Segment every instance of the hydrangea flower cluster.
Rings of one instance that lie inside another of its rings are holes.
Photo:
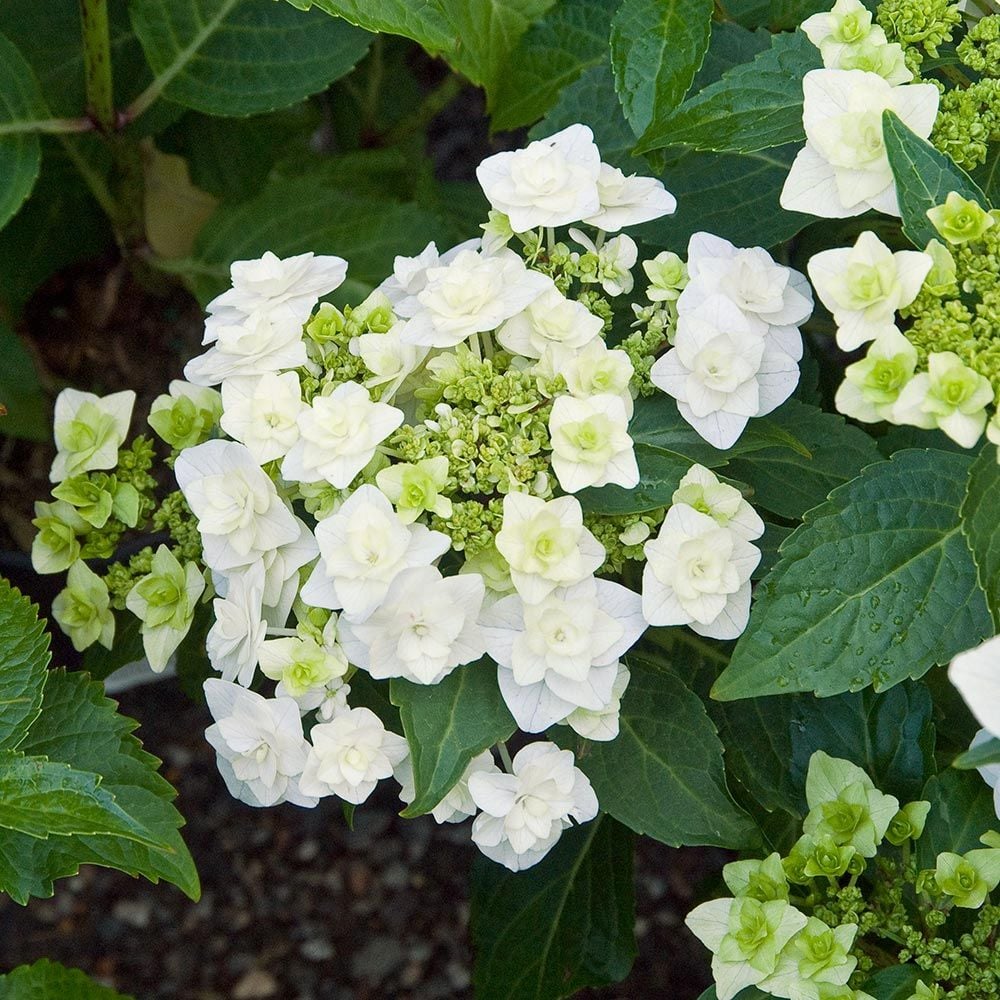
[[[863,987],[874,972],[887,965],[911,965],[920,977],[906,1000],[940,997],[987,996],[995,992],[997,960],[991,944],[1000,921],[1000,908],[986,902],[1000,882],[1000,833],[984,832],[981,849],[937,853],[933,868],[920,868],[914,859],[931,807],[928,801],[914,801],[901,806],[897,799],[878,790],[869,776],[853,763],[816,751],[810,759],[804,790],[808,808],[802,834],[787,854],[775,852],[764,858],[727,863],[722,874],[732,896],[703,903],[689,914],[685,923],[713,953],[712,968],[719,1000],[730,1000],[747,987],[790,1000],[872,1000]]]
[[[307,253],[282,260],[271,253],[231,266],[231,287],[208,304],[203,352],[150,408],[149,425],[167,447],[178,490],[156,501],[149,440],[124,448],[134,399],[128,392],[103,399],[66,390],[56,410],[55,502],[40,506],[34,556],[39,571],[70,573],[53,613],[78,647],[111,642],[117,612],[137,617],[149,665],[161,672],[188,636],[199,608],[211,602],[206,648],[215,676],[204,687],[215,722],[207,732],[231,794],[256,807],[286,801],[307,807],[330,795],[360,805],[383,779],[395,778],[407,803],[418,795],[409,745],[358,696],[368,680],[436,686],[458,671],[495,672],[500,695],[523,734],[565,725],[589,740],[614,740],[630,678],[623,657],[650,625],[689,625],[702,636],[733,639],[745,628],[763,523],[737,489],[696,464],[682,480],[668,509],[625,520],[584,512],[582,490],[637,486],[640,475],[629,427],[635,392],[665,388],[695,431],[720,449],[736,441],[749,420],[779,406],[797,385],[802,323],[813,306],[806,280],[758,248],[744,250],[704,232],[692,238],[687,263],[666,252],[643,262],[648,304],[633,306],[639,329],[616,346],[613,318],[628,311],[639,247],[622,229],[675,211],[675,199],[654,179],[627,176],[603,162],[590,130],[578,124],[518,151],[490,156],[477,172],[492,209],[483,236],[440,254],[432,242],[416,257],[396,257],[393,273],[361,303],[340,308],[324,300],[344,282],[346,261]],[[474,817],[471,836],[484,853],[515,871],[540,861],[568,826],[597,816],[598,799],[572,753],[543,738],[509,754],[505,745],[477,755],[432,811],[439,823]],[[166,530],[167,539],[98,574],[86,563],[107,526]],[[644,564],[641,594],[617,579],[623,556]]]

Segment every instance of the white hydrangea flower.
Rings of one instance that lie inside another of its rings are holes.
[[[626,227],[643,223],[676,212],[677,201],[657,179],[632,175],[626,176],[621,170],[602,162],[597,180],[600,202],[600,211],[582,220],[606,232],[617,232]]]
[[[830,66],[836,64],[844,52],[866,41],[884,45],[888,42],[882,28],[872,23],[872,14],[860,0],[837,0],[830,12],[817,13],[805,19],[800,26],[811,42],[821,50],[825,65]]]
[[[599,710],[580,708],[575,709],[562,721],[585,739],[603,742],[615,740],[619,734],[621,702],[630,680],[630,673],[625,663],[619,663],[616,676],[612,685],[611,698],[606,707]]]
[[[134,391],[127,390],[102,397],[67,387],[60,392],[55,401],[53,427],[57,452],[50,471],[50,481],[56,483],[92,470],[112,469],[117,465],[119,449],[127,436],[136,395]]]
[[[281,468],[282,478],[292,482],[310,482],[326,481],[339,489],[345,489],[374,456],[377,446],[404,421],[403,411],[384,403],[373,402],[367,390],[355,382],[346,382],[337,386],[328,396],[315,396],[310,407],[304,407],[298,417],[299,438],[285,456]]]
[[[687,266],[690,279],[677,300],[678,312],[683,313],[698,308],[710,295],[721,294],[728,298],[744,312],[775,327],[798,327],[811,315],[813,303],[811,290],[805,276],[790,268],[777,264],[768,252],[761,248],[737,248],[731,242],[708,233],[694,233],[689,241]]]
[[[986,783],[993,790],[994,810],[1000,819],[1000,764],[988,764],[977,767],[977,771]],[[985,729],[978,730],[970,744],[969,749],[973,750],[995,738],[993,734]]]
[[[656,386],[676,399],[681,416],[706,440],[719,449],[729,448],[738,439],[750,418],[771,412],[793,393],[799,377],[796,349],[801,352],[801,339],[793,328],[772,328],[739,309],[731,300],[722,295],[712,295],[694,309],[679,316],[673,348],[656,361],[649,374]],[[773,335],[782,331],[795,333],[791,340]]]
[[[573,586],[556,590],[537,603],[525,603],[517,594],[497,601],[482,614],[487,653],[497,662],[500,691],[519,727],[526,732],[539,732],[569,716],[577,707],[603,713],[614,701],[613,689],[619,670],[618,661],[646,629],[641,596],[616,583],[591,577]]]
[[[848,366],[845,371],[845,377],[835,396],[835,406],[838,412],[863,422],[894,421],[895,407],[902,389],[913,377],[918,360],[917,349],[895,326],[887,326],[873,341],[865,358]]]
[[[631,271],[638,259],[638,247],[634,240],[626,234],[621,234],[599,246],[579,229],[571,228],[569,235],[589,252],[598,256],[597,274],[592,278],[587,280],[598,282],[606,294],[612,297],[629,293],[635,284]]]
[[[479,659],[486,650],[485,638],[477,619],[486,593],[483,578],[472,573],[446,577],[434,566],[422,566],[403,570],[396,575],[379,607],[362,623],[342,622],[339,635],[343,647],[351,661],[377,679],[400,677],[417,684],[436,684],[459,666]]]
[[[566,298],[551,282],[549,287],[521,312],[504,323],[497,332],[497,340],[509,352],[529,358],[541,358],[546,352],[550,352],[553,365],[558,369],[582,348],[600,337],[604,324],[603,320],[589,311],[582,303]]]
[[[430,242],[419,255],[411,257],[397,255],[394,259],[393,274],[382,282],[376,290],[387,297],[396,316],[406,319],[412,316],[421,308],[416,296],[427,286],[428,270],[448,264],[460,253],[466,250],[478,250],[480,246],[479,238],[465,241],[450,249],[443,254],[439,254],[435,242]]]
[[[277,494],[274,484],[243,445],[229,441],[213,440],[182,451],[176,461],[174,471],[179,487],[197,519],[203,543],[205,563],[216,572],[227,573],[257,561],[267,553],[298,538],[301,530],[294,516]]]
[[[821,70],[810,70],[803,79],[803,123],[807,141],[793,163],[779,200],[783,209],[831,218],[856,216],[871,208],[896,217],[900,214],[894,180],[885,149],[882,131],[882,112],[892,109],[906,126],[923,139],[929,136],[937,114],[939,92],[933,84],[909,84],[895,87],[875,73],[858,70]]]
[[[263,595],[264,618],[271,624],[277,627],[284,626],[298,593],[300,581],[300,571],[317,557],[319,551],[315,537],[303,520],[294,517],[299,533],[296,538],[264,553],[261,558],[265,573]]]
[[[469,778],[476,773],[499,774],[503,773],[497,766],[490,750],[484,750],[470,761],[460,779],[437,805],[431,810],[431,815],[438,824],[451,823],[459,823],[475,815],[478,810],[468,788]],[[395,777],[401,783],[400,800],[409,805],[415,799],[415,790],[411,759],[409,755],[396,770]]]
[[[760,550],[731,529],[719,526],[715,519],[685,504],[675,504],[669,509],[657,537],[646,542],[644,552],[647,560],[643,573],[642,607],[646,620],[652,625],[689,625],[697,634],[720,639],[734,639],[742,633],[748,622],[751,590],[750,575],[761,559]]]
[[[320,798],[334,794],[351,803],[360,804],[368,798],[379,780],[392,776],[394,769],[407,757],[408,749],[405,738],[387,731],[379,718],[367,708],[353,708],[339,714],[330,721],[314,726],[310,734],[312,742],[299,784],[303,792]]]
[[[713,472],[700,464],[695,464],[681,479],[678,488],[672,495],[672,504],[685,504],[711,517],[722,527],[726,527],[748,541],[752,541],[764,534],[765,526],[763,521],[737,488],[721,482]]]
[[[202,386],[214,386],[236,376],[256,376],[304,366],[308,360],[305,344],[302,338],[302,320],[288,318],[285,314],[270,312],[256,312],[246,316],[239,314],[233,317],[226,311],[212,327],[211,346],[205,353],[189,360],[184,369],[185,378],[191,383]]]
[[[954,352],[930,353],[927,360],[928,371],[915,374],[901,390],[892,411],[892,422],[926,428],[938,428],[963,448],[971,448],[979,441],[987,422],[986,407],[993,402],[994,392],[989,379],[967,366]]]
[[[398,322],[384,333],[365,333],[351,341],[350,352],[361,358],[372,375],[364,380],[365,386],[370,388],[395,382],[397,386],[409,375],[416,370],[428,354],[428,349],[404,343],[401,336],[404,325]]]
[[[263,675],[279,683],[283,695],[294,698],[301,705],[300,699],[326,687],[330,681],[343,677],[349,667],[347,657],[338,644],[332,650],[318,643],[312,637],[282,636],[265,640],[259,651],[259,665]]]
[[[563,376],[569,393],[579,399],[585,399],[594,395],[611,394],[619,396],[625,405],[627,414],[630,419],[633,412],[633,401],[629,386],[634,373],[634,366],[626,351],[608,347],[603,338],[596,338],[574,354],[559,370]]]
[[[558,587],[570,586],[592,575],[605,560],[605,549],[583,524],[583,514],[578,499],[569,496],[548,500],[522,493],[511,493],[504,497],[502,526],[496,537],[496,547],[510,567],[511,579],[517,591],[527,603],[537,603]]]
[[[300,806],[313,807],[319,800],[301,792],[297,783],[306,761],[309,745],[304,739],[300,715],[294,701],[289,698],[266,699],[256,693],[224,680],[210,679],[204,682],[204,692],[215,723],[206,730],[206,738],[216,751],[218,767],[231,796],[251,806],[265,807],[288,801]]]
[[[226,596],[213,599],[214,620],[206,638],[206,650],[213,669],[221,673],[225,681],[235,681],[248,688],[254,678],[261,648],[266,636],[267,624],[263,616],[264,569],[262,563],[258,562],[251,566],[233,574],[228,579]]]
[[[416,296],[421,307],[402,328],[400,335],[403,342],[423,347],[444,348],[454,347],[472,335],[493,330],[526,308],[553,284],[549,277],[526,267],[522,258],[511,250],[502,249],[488,256],[470,250],[462,251],[449,264],[427,270],[427,286]]]
[[[299,438],[297,419],[303,407],[300,382],[297,373],[290,371],[282,374],[269,373],[259,376],[240,376],[227,379],[222,385],[223,414],[220,421],[221,427],[228,435],[246,446],[256,462],[261,465],[284,456]]]
[[[567,395],[557,397],[553,405],[548,424],[552,448],[552,466],[561,487],[569,493],[575,493],[587,487],[613,483],[629,489],[635,487],[640,480],[632,439],[628,433],[629,412],[619,395],[602,394],[580,399]]]
[[[207,305],[209,315],[241,313],[247,315],[260,312],[280,314],[301,327],[320,298],[340,286],[346,276],[348,263],[340,257],[316,255],[310,252],[282,259],[267,250],[260,259],[236,261],[230,267],[232,288],[219,295]]]
[[[872,232],[864,231],[852,247],[827,250],[812,256],[807,265],[810,278],[821,301],[833,315],[837,325],[836,342],[844,351],[851,351],[872,340],[894,325],[896,312],[914,302],[934,262],[930,254],[919,251],[892,251]]]
[[[343,609],[343,618],[355,622],[363,622],[384,599],[395,576],[404,569],[429,565],[450,548],[450,537],[419,524],[402,524],[388,500],[375,486],[365,484],[354,492],[333,515],[320,521],[315,532],[321,558],[302,590],[302,599],[313,606],[335,610]]]
[[[993,736],[1000,739],[1000,636],[986,640],[978,646],[959,654],[952,660],[948,673],[949,679],[959,692],[979,724]]]
[[[559,749],[551,743],[542,741],[527,745],[513,758],[511,774],[482,771],[472,774],[468,780],[469,791],[475,803],[483,812],[473,822],[472,838],[483,854],[513,871],[520,871],[539,863],[556,844],[563,830],[573,824],[591,821],[598,813],[598,801],[588,778],[577,768],[571,751]]]
[[[575,124],[548,137],[531,143],[523,149],[498,153],[486,159],[477,167],[476,175],[492,208],[506,214],[515,233],[522,233],[541,226],[555,227],[580,221],[601,211],[601,200],[598,182],[601,171],[601,158],[590,127]]]

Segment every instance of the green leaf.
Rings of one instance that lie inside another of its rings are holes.
[[[229,267],[233,260],[257,257],[269,249],[281,256],[310,251],[344,256],[350,260],[349,279],[375,285],[391,272],[395,254],[416,254],[446,229],[437,216],[411,203],[397,203],[385,198],[363,198],[327,185],[321,178],[305,177],[294,180],[278,180],[267,185],[255,199],[232,206],[220,206],[199,235],[193,260],[178,263],[177,270],[189,280],[200,300],[206,301],[227,286]]]
[[[786,447],[763,448],[733,460],[727,468],[727,475],[748,483],[753,487],[752,503],[782,517],[798,520],[809,509],[825,501],[831,491],[856,477],[865,467],[881,460],[874,438],[848,423],[838,414],[829,413],[794,399],[789,399],[766,419],[795,436],[804,444],[806,453]],[[749,431],[760,421],[751,421]]]
[[[737,994],[734,1000],[766,1000],[772,994],[766,994],[755,987],[751,986],[744,989]],[[697,1000],[719,1000],[715,986],[713,985],[703,992]]]
[[[141,826],[147,843],[114,835],[80,835],[56,837],[43,841],[18,833],[0,835],[0,884],[17,902],[26,903],[28,896],[51,896],[53,879],[75,874],[81,864],[99,864],[158,882],[161,878],[178,886],[194,900],[201,894],[195,866],[178,832],[184,821],[172,804],[176,792],[157,770],[159,760],[145,752],[133,734],[137,723],[115,712],[115,703],[104,697],[102,686],[89,680],[85,674],[55,671],[49,677],[41,713],[20,749],[101,778],[99,791],[114,798],[115,807],[134,824]]]
[[[285,107],[321,90],[351,70],[366,52],[372,36],[342,22],[325,17],[320,11],[302,12],[271,0],[130,0],[128,13],[154,75],[154,84],[168,100],[214,115],[243,116]]]
[[[996,628],[1000,632],[1000,519],[997,515],[1000,510],[1000,464],[997,459],[997,449],[995,445],[987,443],[971,467],[961,511],[963,531],[976,563],[979,583],[985,594]]]
[[[404,732],[409,744],[416,792],[414,800],[402,813],[407,817],[422,815],[432,810],[456,784],[474,756],[498,742],[508,739],[516,731],[516,725],[507,708],[497,685],[496,668],[488,659],[459,667],[436,685],[419,685],[395,678],[390,684],[390,699],[399,708]]]
[[[630,828],[672,846],[710,845],[737,848],[753,843],[755,829],[749,818],[734,804],[727,791],[723,759],[723,746],[702,702],[674,673],[660,668],[636,655],[627,659],[632,676],[622,702],[619,737],[609,742],[584,742],[576,763],[590,779],[603,809]],[[575,748],[579,741],[571,732],[562,727],[551,730],[549,735],[562,747]]]
[[[600,815],[596,820],[564,832],[555,848],[540,864],[516,875],[482,856],[475,859],[472,876],[471,931],[475,951],[474,983],[476,1000],[560,1000],[585,987],[619,982],[628,974],[637,952],[634,937],[633,835],[611,819]]]
[[[0,34],[0,227],[4,226],[18,210],[31,192],[39,173],[41,162],[41,147],[36,129],[39,123],[51,117],[46,107],[36,78],[30,66],[16,47],[4,36]]]
[[[114,642],[110,650],[96,643],[86,649],[82,659],[82,667],[94,680],[103,681],[122,667],[145,658],[141,634],[141,621],[131,612],[125,610],[113,612],[115,620]]]
[[[960,770],[971,770],[990,765],[1000,764],[1000,738],[990,738],[979,745],[964,752],[953,761],[952,766]]]
[[[779,557],[779,547],[794,529],[784,526],[765,521],[765,531],[763,536],[754,543],[761,550],[762,556],[761,560],[751,577],[754,581],[761,579],[774,567]]]
[[[48,635],[35,607],[4,579],[0,578],[0,751],[13,749],[19,746],[41,709],[44,688],[48,674],[47,667],[50,659]]]
[[[652,124],[665,118],[679,105],[690,87],[708,48],[713,6],[711,0],[624,0],[612,20],[610,41],[616,88],[627,120],[636,136],[642,136]]]
[[[643,136],[638,148],[640,152],[682,144],[701,150],[749,152],[804,140],[802,113],[802,77],[810,70],[823,67],[819,51],[801,31],[773,35],[770,49],[756,56],[753,61],[728,70],[720,80],[690,97],[669,116],[656,119]]]
[[[0,355],[5,360],[0,374],[0,404],[7,412],[0,414],[0,434],[37,441],[48,441],[51,435],[47,401],[39,382],[32,359],[18,336],[4,325],[0,324]],[[0,234],[1,244],[5,234]]]
[[[730,663],[713,688],[713,697],[724,700],[809,690],[823,696],[873,685],[879,692],[908,677],[916,678],[992,633],[992,624],[971,553],[962,533],[959,512],[970,460],[958,454],[915,450],[896,453],[890,461],[870,466],[858,478],[834,491],[827,502],[807,513],[805,522],[784,543],[778,565],[759,585],[747,628],[738,642]]]
[[[708,231],[731,241],[738,246],[772,247],[789,239],[811,222],[811,216],[781,209],[779,197],[798,146],[789,145],[745,154],[705,152],[685,149],[668,151],[665,169],[658,174],[665,186],[679,200],[676,214],[635,228],[635,237],[653,245],[667,247],[683,253],[690,237],[695,232]]]
[[[691,93],[696,95],[706,88],[718,82],[726,72],[749,62],[770,47],[772,39],[771,33],[763,29],[751,31],[733,21],[713,23],[709,48],[691,87]]]
[[[1000,205],[1000,145],[993,143],[989,147],[986,161],[972,173],[976,183],[985,194],[990,205]]]
[[[994,807],[992,790],[976,772],[950,769],[929,779],[920,797],[930,802],[931,807],[922,836],[918,842],[916,856],[920,868],[935,867],[937,853],[946,851],[960,854],[983,846],[979,839],[982,834],[997,827],[998,822]]]
[[[131,1000],[133,999],[95,982],[79,970],[67,968],[43,958],[32,965],[20,966],[8,974],[0,975],[0,1000]]]
[[[563,0],[526,31],[509,59],[510,71],[500,76],[490,96],[491,125],[495,130],[507,130],[536,121],[553,106],[563,88],[578,79],[583,70],[602,63],[608,55],[608,10],[606,0]]]
[[[918,967],[908,964],[888,967],[880,970],[865,982],[863,990],[877,1000],[911,1000],[918,984],[921,980]]]
[[[94,773],[76,770],[68,765],[37,756],[26,756],[18,751],[0,750],[0,829],[44,839],[50,836],[87,835],[111,835],[148,842],[148,834],[142,826],[118,807],[112,795],[102,788],[100,776]]]
[[[884,111],[883,116],[883,132],[886,151],[895,180],[904,233],[917,248],[922,250],[929,240],[940,237],[925,213],[933,207],[944,203],[948,194],[954,191],[965,197],[976,201],[985,208],[990,207],[986,197],[972,179],[946,155],[916,135],[891,111]]]

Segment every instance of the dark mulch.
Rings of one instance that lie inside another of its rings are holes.
[[[24,909],[0,896],[0,970],[45,956],[82,969],[141,1000],[249,1000],[273,997],[283,1000],[470,999],[471,952],[468,941],[468,870],[474,851],[469,838],[469,824],[438,826],[428,818],[400,821],[391,781],[356,813],[354,832],[347,829],[338,804],[328,799],[312,811],[286,806],[255,811],[230,799],[215,769],[212,752],[201,736],[208,716],[166,681],[121,695],[122,710],[140,720],[145,747],[165,760],[165,773],[179,790],[178,806],[190,825],[184,831],[203,878],[204,897],[195,905],[169,885],[154,886],[110,870],[86,867],[78,877],[58,883],[54,899],[33,901]],[[590,1000],[693,1000],[707,984],[707,955],[681,923],[702,880],[718,871],[723,852],[694,849],[674,850],[644,838],[639,843],[637,881],[639,957],[629,978],[621,985],[580,994]]]

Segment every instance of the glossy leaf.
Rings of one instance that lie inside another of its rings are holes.
[[[552,852],[536,866],[516,874],[483,857],[477,857],[473,867],[471,903],[471,934],[475,949],[474,984],[477,1000],[563,1000],[584,987],[617,982],[626,977],[637,953],[634,936],[633,835],[610,817],[600,816],[595,820],[564,832]]]
[[[778,565],[759,585],[747,629],[738,641],[730,664],[713,688],[713,697],[727,700],[798,691],[828,695],[873,685],[879,692],[908,677],[916,678],[992,633],[992,624],[971,553],[961,529],[959,512],[970,462],[965,456],[942,452],[913,450],[896,453],[890,461],[870,466],[858,478],[832,492],[829,501],[807,513],[805,522],[784,543]]]
[[[998,631],[1000,631],[1000,516],[1000,464],[997,460],[997,447],[991,443],[987,443],[971,468],[961,511],[963,531],[976,563],[979,583],[984,591]]]
[[[981,835],[998,827],[992,791],[977,772],[949,769],[931,778],[923,790],[921,798],[930,802],[931,807],[922,836],[918,842],[916,855],[919,868],[934,867],[938,853],[947,851],[961,854],[983,846],[980,840]]]
[[[23,741],[29,728],[38,716],[41,707],[49,660],[49,637],[37,615],[37,609],[4,579],[0,578],[0,751],[14,749]]]
[[[403,816],[418,816],[431,811],[457,782],[474,756],[497,743],[508,739],[517,729],[498,688],[495,665],[485,660],[459,667],[436,685],[419,685],[395,678],[390,685],[390,699],[399,708],[404,732],[409,742],[415,787],[415,799],[403,812]]]

